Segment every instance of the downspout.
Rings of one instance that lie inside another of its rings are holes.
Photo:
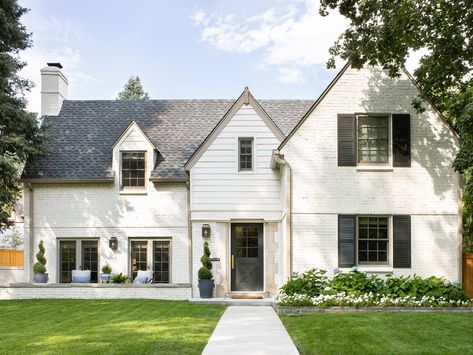
[[[30,185],[29,188],[29,238],[30,242],[29,247],[29,269],[30,269],[28,274],[29,276],[30,282],[33,282],[33,272],[32,270],[34,262],[34,248],[35,244],[34,231],[34,191],[32,185]]]
[[[187,194],[187,212],[188,234],[188,245],[189,251],[188,249],[189,259],[189,281],[191,285],[191,298],[193,298],[193,288],[194,290],[193,283],[193,256],[192,233],[191,213],[190,204],[190,176],[189,172],[185,172],[187,173],[189,179],[186,183]]]
[[[284,155],[280,154],[279,150],[273,150],[272,157],[274,159],[271,163],[273,169],[278,166],[285,166],[288,171],[286,177],[286,189],[285,193],[286,207],[286,244],[287,248],[286,253],[286,260],[287,280],[291,279],[292,275],[292,261],[293,257],[292,246],[292,170],[290,164],[284,159]]]
[[[458,268],[458,272],[459,278],[458,283],[463,286],[463,213],[463,197],[464,193],[463,192],[465,180],[461,174],[457,172],[458,190],[458,223],[457,244],[457,248],[459,255]]]

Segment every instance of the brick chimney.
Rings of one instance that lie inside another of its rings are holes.
[[[41,116],[49,115],[56,116],[58,115],[61,109],[63,100],[67,99],[68,87],[68,80],[61,71],[62,67],[61,63],[47,63],[47,66],[41,69]]]

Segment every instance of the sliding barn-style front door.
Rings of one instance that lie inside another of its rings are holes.
[[[239,224],[232,224],[231,231],[231,287],[232,291],[263,291],[263,224],[259,223],[243,223]]]

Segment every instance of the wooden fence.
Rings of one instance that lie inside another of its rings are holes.
[[[0,266],[23,267],[24,265],[24,252],[21,250],[4,249],[0,249]]]
[[[473,297],[473,253],[469,253],[471,254],[464,254],[463,257],[463,289],[465,293],[471,297]]]

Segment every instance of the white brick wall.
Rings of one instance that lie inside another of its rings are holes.
[[[314,111],[287,143],[281,151],[292,167],[293,271],[302,271],[310,267],[320,267],[330,270],[337,266],[337,214],[412,214],[412,269],[407,271],[427,276],[433,274],[443,275],[452,280],[459,280],[458,215],[458,177],[451,167],[459,144],[447,126],[429,105],[425,113],[419,114],[412,108],[411,102],[418,94],[417,90],[404,73],[399,79],[390,79],[381,69],[348,69]],[[390,171],[361,171],[355,167],[337,167],[337,113],[411,113],[411,152],[412,166],[408,168],[394,168]]]
[[[148,285],[139,286],[135,285],[131,286],[119,286],[95,285],[79,286],[75,285],[71,286],[66,285],[62,286],[56,285],[46,285],[26,286],[16,285],[14,286],[5,287],[0,286],[0,300],[19,299],[40,299],[44,298],[51,299],[125,299],[150,299],[185,300],[190,298],[191,294],[191,289],[190,285],[181,285],[172,287]]]
[[[187,191],[184,184],[161,184],[155,185],[149,182],[146,195],[120,195],[117,185],[34,185],[35,232],[35,254],[39,240],[44,240],[50,282],[57,283],[58,265],[57,240],[63,238],[95,238],[100,240],[99,265],[110,263],[114,272],[121,272],[128,274],[129,263],[128,238],[139,237],[159,238],[164,237],[172,239],[172,268],[171,283],[189,283],[189,255],[187,213]],[[111,236],[118,237],[118,251],[112,251],[107,244]],[[31,267],[28,258],[29,240],[25,237],[25,257],[28,271]],[[29,217],[29,192],[25,197],[25,214]],[[29,227],[28,220],[25,226],[25,236],[28,236]]]
[[[23,282],[25,281],[25,275],[23,267],[6,267],[0,266],[0,285]]]

